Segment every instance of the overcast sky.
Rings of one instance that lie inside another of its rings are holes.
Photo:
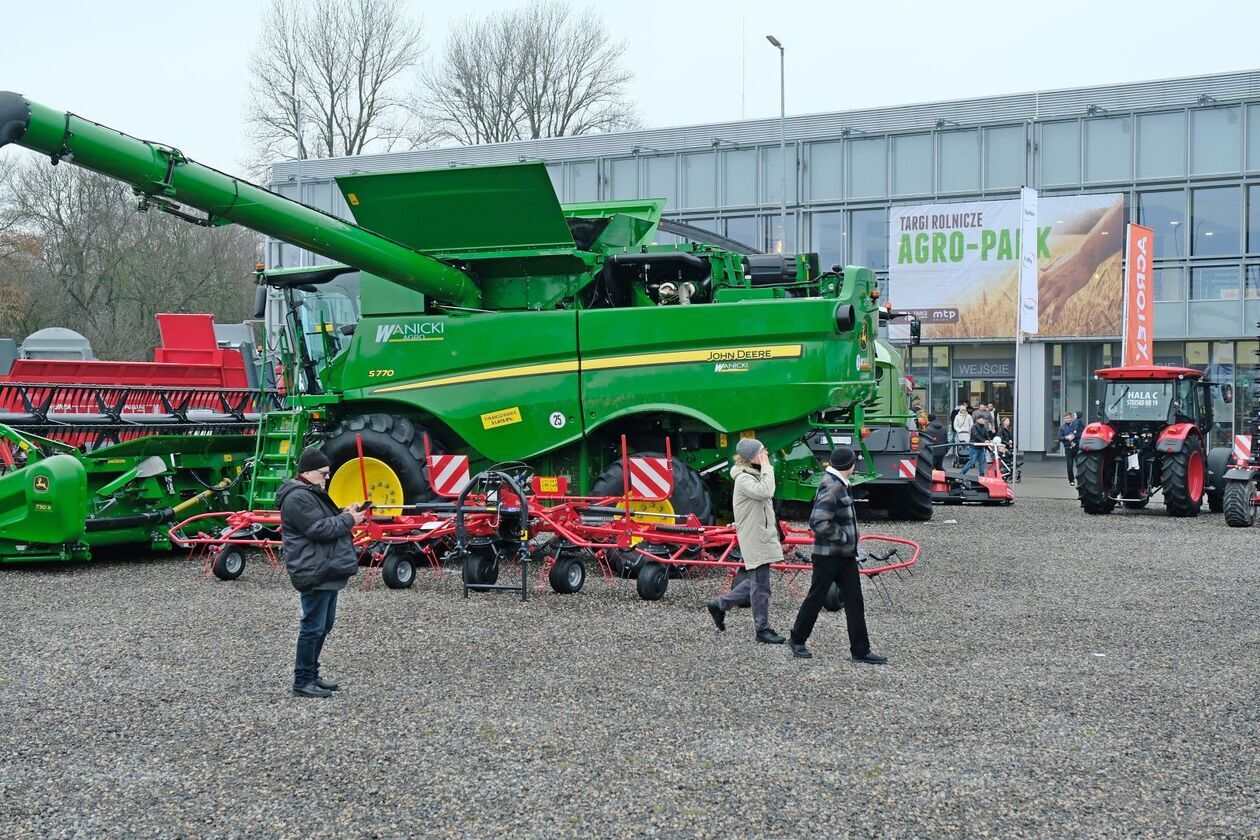
[[[1250,69],[1260,65],[1249,39],[1260,15],[1254,0],[1131,3],[1066,0],[1036,3],[905,0],[901,2],[644,0],[637,2],[577,4],[598,9],[612,35],[629,40],[627,62],[636,77],[630,92],[648,128],[778,115],[779,106],[778,52],[763,37],[774,33],[786,47],[787,113],[796,114]],[[49,106],[72,111],[134,135],[178,146],[188,156],[233,173],[247,157],[242,118],[247,90],[248,57],[258,37],[264,0],[214,0],[208,3],[135,2],[131,0],[64,0],[42,4],[0,0],[0,20],[6,33],[0,51],[0,89],[16,90]],[[430,57],[436,53],[453,19],[520,3],[474,0],[457,3],[411,0],[412,13],[426,23]]]

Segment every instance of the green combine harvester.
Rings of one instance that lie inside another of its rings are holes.
[[[363,442],[371,501],[380,509],[426,500],[432,494],[423,463],[424,450],[469,454],[474,470],[496,463],[525,461],[541,474],[568,476],[574,493],[620,494],[623,435],[630,454],[665,453],[667,439],[674,456],[674,492],[665,503],[642,503],[646,512],[689,514],[711,522],[728,495],[725,472],[739,436],[757,436],[772,452],[782,500],[809,501],[821,470],[806,440],[817,427],[846,432],[855,447],[863,449],[864,406],[876,399],[876,334],[880,321],[875,276],[863,267],[820,272],[816,255],[749,255],[713,244],[652,245],[664,200],[560,205],[542,162],[340,177],[337,182],[357,225],[188,160],[178,149],[140,140],[12,93],[0,93],[0,146],[12,144],[119,179],[135,188],[142,210],[154,208],[203,226],[237,223],[337,262],[331,266],[259,271],[269,329],[284,339],[287,410],[268,412],[261,420],[246,503],[267,508],[304,442],[319,441],[334,465],[330,492],[342,504],[363,496],[356,444]]]

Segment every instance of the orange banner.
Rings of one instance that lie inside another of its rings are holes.
[[[1135,224],[1127,224],[1126,244],[1123,347],[1122,366],[1154,365],[1153,354],[1154,330],[1154,298],[1152,262],[1154,247],[1154,230]]]

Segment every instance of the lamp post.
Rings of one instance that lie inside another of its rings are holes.
[[[780,141],[781,163],[782,168],[780,221],[781,225],[780,236],[780,253],[786,253],[786,200],[787,178],[785,114],[785,50],[780,41],[774,35],[767,35],[766,40],[780,52],[781,111],[780,122]]]

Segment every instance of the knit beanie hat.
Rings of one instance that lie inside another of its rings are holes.
[[[747,461],[752,461],[762,449],[762,443],[758,440],[754,438],[742,438],[736,445],[736,454]]]
[[[330,466],[330,462],[327,456],[318,448],[314,447],[305,450],[300,456],[298,462],[298,472],[303,473],[322,469]]]
[[[829,459],[829,463],[832,468],[842,471],[851,468],[856,464],[857,456],[851,448],[846,446],[838,446],[832,452]]]

